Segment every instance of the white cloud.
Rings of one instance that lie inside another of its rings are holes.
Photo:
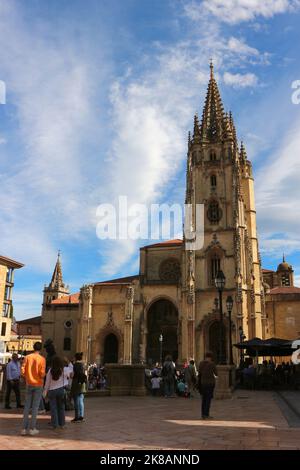
[[[300,121],[298,120],[290,131],[284,133],[281,144],[277,152],[269,157],[269,159],[261,166],[256,178],[256,202],[258,216],[260,233],[264,235],[263,243],[264,251],[270,254],[275,254],[276,250],[289,253],[300,251],[300,220],[298,216],[299,212],[300,188],[300,163],[298,158],[300,145]],[[279,231],[283,235],[277,235]]]
[[[184,10],[187,17],[194,21],[199,21],[203,19],[203,15],[207,14],[212,15],[220,21],[231,24],[254,20],[259,17],[270,18],[276,15],[295,10],[299,8],[300,4],[299,0],[205,0],[200,3],[193,0],[186,3],[184,7]]]
[[[227,85],[232,86],[235,88],[255,87],[257,85],[258,79],[256,75],[252,73],[241,74],[239,73],[233,74],[229,72],[225,72],[223,76],[224,83]]]
[[[19,2],[2,0],[0,10],[0,53],[1,69],[6,78],[9,104],[15,106],[14,120],[17,124],[14,139],[19,141],[22,152],[22,159],[17,155],[11,158],[15,165],[13,173],[9,165],[0,188],[1,213],[1,248],[8,256],[15,257],[38,269],[49,271],[49,260],[54,257],[57,246],[53,246],[59,239],[76,237],[91,226],[91,191],[85,190],[101,171],[95,164],[99,157],[89,155],[83,146],[91,133],[98,136],[100,148],[101,137],[100,126],[101,113],[96,113],[93,92],[96,88],[96,82],[100,88],[107,66],[104,62],[96,74],[93,67],[94,57],[86,54],[81,49],[83,39],[75,43],[73,33],[57,31],[45,22],[41,25],[38,19],[34,19],[30,24],[24,21]]]

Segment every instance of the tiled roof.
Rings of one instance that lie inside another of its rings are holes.
[[[270,294],[274,295],[281,294],[300,294],[300,288],[295,286],[291,286],[289,287],[276,287],[270,290]]]
[[[41,323],[41,316],[35,316],[37,317],[33,317],[26,319],[15,322],[18,324],[35,324],[40,325]]]
[[[265,273],[271,273],[276,272],[274,270],[266,269],[262,268],[262,272]]]
[[[80,293],[79,292],[77,293],[66,296],[64,296],[54,300],[52,300],[51,304],[78,304],[79,302],[79,297]]]
[[[120,285],[124,284],[127,285],[131,283],[134,280],[139,278],[139,277],[138,273],[137,275],[130,276],[119,278],[114,279],[100,282],[94,283],[94,285]]]
[[[183,240],[181,239],[172,239],[174,240],[169,240],[157,243],[151,245],[147,245],[142,248],[145,248],[162,247],[176,246],[180,246],[183,244]]]

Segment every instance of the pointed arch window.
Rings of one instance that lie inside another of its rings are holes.
[[[211,224],[217,224],[220,220],[222,216],[222,210],[221,210],[217,201],[211,201],[208,206],[207,214],[208,220],[209,220]]]
[[[217,184],[217,180],[216,175],[211,175],[210,179],[210,183],[212,188],[216,188]]]
[[[215,161],[217,160],[216,153],[215,151],[211,151],[210,154],[210,161]]]
[[[217,275],[221,268],[221,259],[219,255],[220,254],[213,252],[209,258],[208,269],[208,276],[209,284],[214,286],[215,284],[215,279]]]

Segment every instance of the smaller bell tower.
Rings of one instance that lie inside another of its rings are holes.
[[[62,268],[60,258],[60,252],[59,250],[56,263],[51,280],[50,284],[44,288],[43,295],[43,305],[52,303],[51,301],[56,299],[70,294],[69,290],[69,286],[65,285],[63,281]]]

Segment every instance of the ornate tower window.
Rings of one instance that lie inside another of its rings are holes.
[[[215,279],[217,275],[221,268],[221,261],[220,257],[217,253],[213,253],[209,258],[208,263],[208,281],[209,285],[215,285]]]
[[[216,188],[217,184],[217,179],[215,175],[211,175],[210,179],[210,183],[212,188]]]
[[[209,220],[211,224],[217,224],[220,220],[222,216],[222,210],[221,210],[217,201],[211,201],[208,206],[207,214],[208,220]]]
[[[210,161],[215,161],[217,160],[216,153],[215,151],[211,151],[210,154]]]
[[[181,273],[180,265],[179,261],[175,258],[169,258],[161,262],[159,269],[159,276],[162,281],[173,282],[177,283],[180,279]]]

